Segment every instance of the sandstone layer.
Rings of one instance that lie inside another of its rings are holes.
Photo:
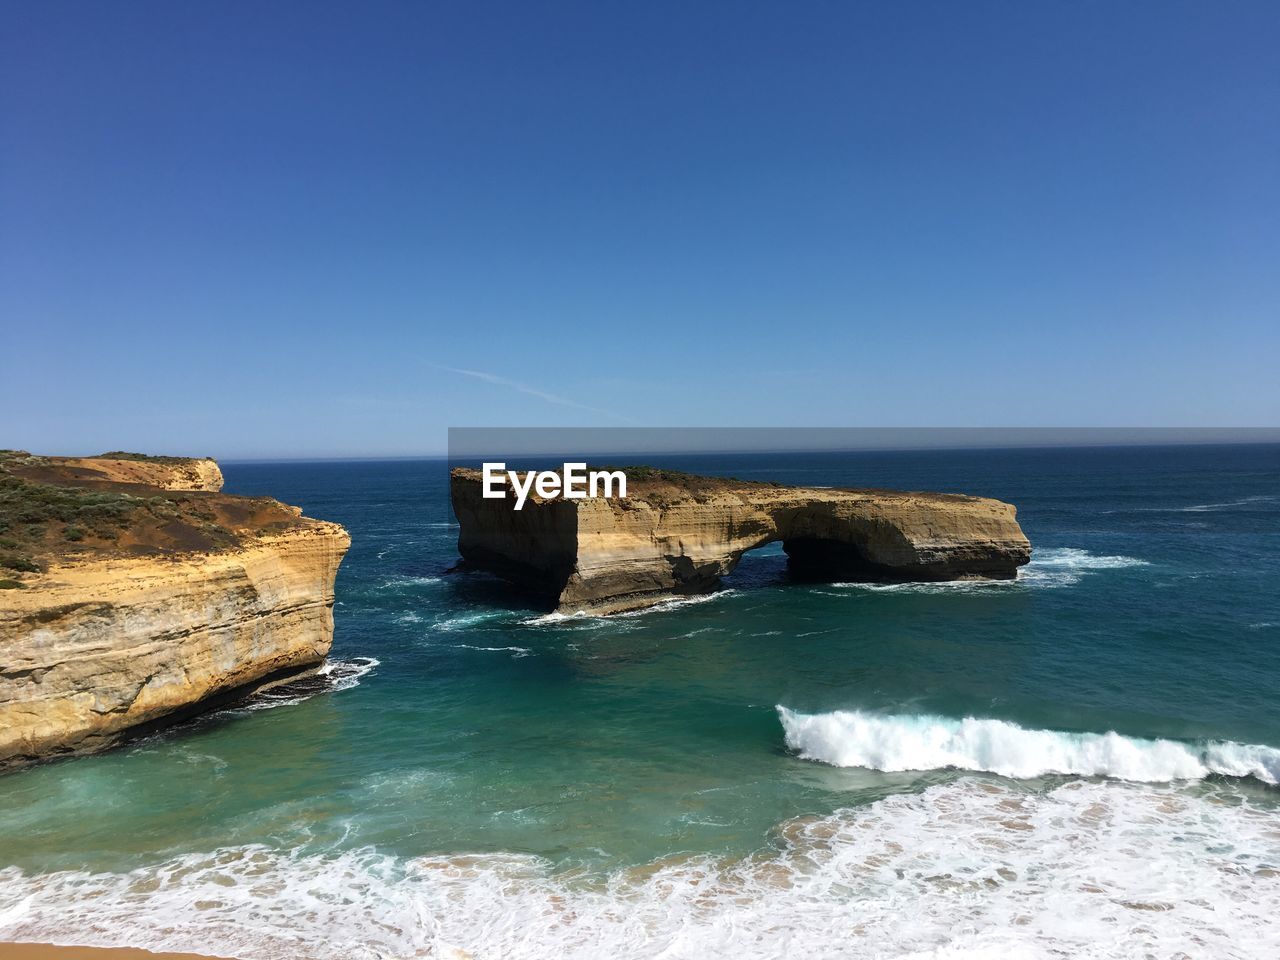
[[[300,510],[267,498],[234,497],[205,489],[222,481],[213,461],[155,462],[138,467],[100,460],[32,457],[10,451],[0,458],[0,518],[4,523],[0,599],[0,766],[71,752],[93,751],[274,682],[314,670],[323,663],[333,639],[333,581],[350,539],[340,525],[303,517]],[[156,485],[114,481],[144,476]]]
[[[963,579],[1011,579],[1030,558],[1031,548],[1017,521],[1015,506],[997,500],[963,495],[850,489],[804,488],[694,476],[649,468],[629,469],[627,498],[543,499],[532,495],[521,511],[513,510],[514,499],[484,499],[480,472],[458,467],[451,474],[452,503],[460,525],[459,551],[466,566],[492,572],[553,598],[558,612],[612,613],[644,607],[674,597],[712,591],[748,550],[781,540],[795,577],[847,581],[939,581]]]

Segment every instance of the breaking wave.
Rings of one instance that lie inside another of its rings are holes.
[[[451,855],[402,860],[369,849],[310,856],[249,845],[184,856],[124,873],[0,871],[0,941],[54,941],[212,952],[254,960],[389,960],[416,957],[486,960],[758,958],[1097,958],[1125,956],[1268,958],[1280,955],[1280,838],[1276,813],[1235,797],[1193,796],[1174,788],[1103,781],[1074,781],[1047,792],[963,778],[922,791],[781,824],[771,847],[747,858],[675,857],[597,877],[555,872],[547,861],[524,854]]]
[[[333,692],[352,688],[359,685],[361,679],[381,664],[378,659],[370,657],[355,657],[351,658],[327,661],[317,673],[327,679]]]
[[[1074,733],[1024,728],[1006,721],[968,717],[960,720],[930,715],[884,715],[855,711],[803,714],[777,706],[787,746],[801,757],[841,767],[863,767],[887,772],[932,770],[950,768],[993,773],[1020,780],[1055,774],[1101,776],[1140,782],[1199,780],[1212,774],[1253,778],[1272,786],[1280,782],[1280,749],[1222,741],[1194,743],[1133,738],[1114,733]]]

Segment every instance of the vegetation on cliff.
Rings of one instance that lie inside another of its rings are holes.
[[[97,455],[95,459],[121,460],[159,464],[176,465],[186,463],[190,458],[159,455],[155,455],[124,451],[109,451]]]
[[[298,521],[297,512],[270,498],[243,498],[199,491],[161,490],[144,485],[112,483],[84,476],[79,462],[32,455],[24,451],[4,450],[0,452],[0,573],[4,577],[0,589],[22,587],[21,575],[41,572],[51,560],[98,554],[144,555],[177,550],[214,550],[237,546],[244,532],[287,528]],[[182,458],[152,458],[151,462],[178,465],[190,463]],[[123,459],[110,454],[104,459]]]

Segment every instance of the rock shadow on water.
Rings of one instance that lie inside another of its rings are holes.
[[[443,581],[447,588],[449,604],[464,608],[494,608],[515,613],[534,615],[551,613],[555,608],[554,599],[534,588],[505,580],[461,561],[444,571]]]

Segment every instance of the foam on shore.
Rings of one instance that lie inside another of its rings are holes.
[[[368,849],[327,856],[300,856],[251,845],[185,856],[125,873],[62,872],[42,875],[0,869],[0,938],[133,945],[194,951],[214,944],[246,960],[385,960],[423,956],[496,960],[694,958],[948,957],[1113,958],[1120,943],[1123,956],[1215,956],[1264,959],[1280,955],[1280,837],[1275,809],[1259,809],[1240,795],[1107,781],[1074,781],[1044,794],[962,777],[931,789],[779,825],[775,846],[745,858],[675,857],[590,880],[554,872],[546,862],[523,853],[432,856],[404,862]]]

